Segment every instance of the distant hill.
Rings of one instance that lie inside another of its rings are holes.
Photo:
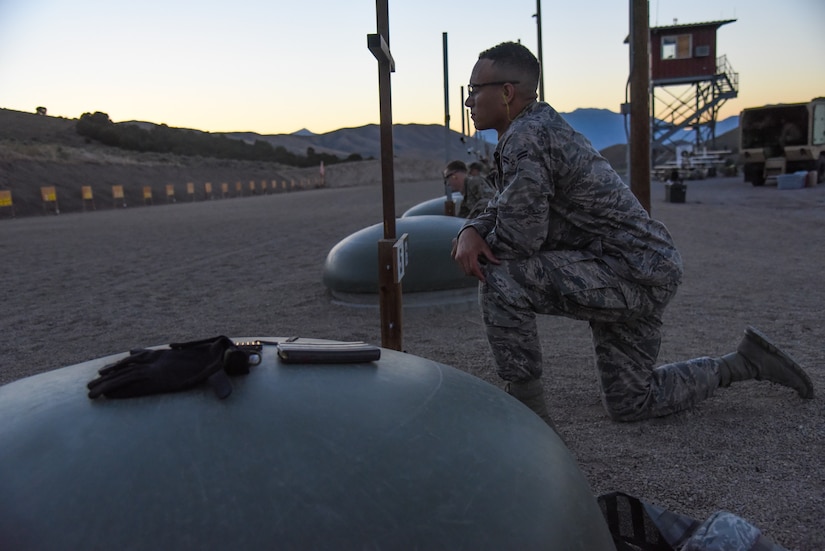
[[[596,149],[600,151],[605,148],[614,145],[627,143],[624,115],[604,109],[578,109],[570,113],[561,113],[562,117],[576,130],[585,135]]]
[[[629,129],[623,115],[605,109],[581,108],[572,112],[560,114],[573,128],[587,137],[595,148],[600,151],[615,145],[627,144],[627,133]],[[719,136],[733,129],[738,127],[738,116],[733,116],[717,122],[715,135]],[[496,138],[494,133],[484,132],[485,138],[494,143]]]
[[[250,132],[226,132],[226,136],[247,141],[264,140],[275,146],[281,146],[295,153],[305,154],[309,147],[320,153],[329,153],[345,158],[352,154],[358,154],[367,159],[379,159],[381,154],[380,133],[380,126],[375,123],[359,127],[338,129],[324,134],[313,134],[305,129],[291,134],[262,135]],[[393,148],[395,157],[410,158],[418,158],[432,160],[463,159],[474,160],[476,149],[487,149],[492,150],[493,146],[488,142],[462,138],[461,134],[452,130],[447,133],[442,125],[396,124],[393,128]]]
[[[572,127],[586,136],[597,150],[601,151],[605,148],[619,144],[628,144],[627,135],[629,128],[625,128],[625,119],[622,114],[603,109],[578,109],[570,113],[561,114]],[[732,116],[716,123],[716,135],[720,136],[738,127],[738,116]]]
[[[450,159],[474,160],[479,156],[490,157],[495,146],[496,136],[494,131],[477,132],[477,138],[470,138],[452,130],[447,133],[442,125],[396,124],[393,128],[394,156],[401,158],[422,159],[441,162]],[[308,148],[345,158],[353,154],[361,155],[365,159],[380,159],[380,128],[376,123],[360,127],[344,128],[321,134],[315,134],[305,129],[289,134],[273,134],[265,135],[253,132],[228,132],[225,136],[251,143],[262,140],[304,156]],[[570,113],[561,113],[571,126],[588,137],[596,149],[603,152],[609,149],[610,157],[618,162],[621,156],[614,153],[619,149],[623,150],[627,142],[624,116],[605,109],[578,109]],[[0,136],[26,138],[15,134],[15,128],[40,128],[37,139],[48,141],[47,134],[57,138],[54,128],[59,128],[59,141],[80,143],[84,140],[73,131],[76,120],[56,117],[44,117],[28,113],[0,109],[4,129]],[[717,122],[717,148],[738,149],[738,135],[733,130],[738,128],[738,115]],[[129,121],[148,129],[156,123]],[[724,145],[720,145],[723,135],[727,137]]]
[[[270,162],[220,159],[209,157],[137,152],[104,145],[76,133],[77,119],[39,115],[0,108],[0,190],[12,191],[16,216],[22,216],[45,213],[40,191],[42,186],[54,186],[60,197],[60,212],[79,212],[87,207],[79,192],[80,185],[92,185],[97,203],[92,209],[121,208],[112,198],[112,185],[122,186],[125,193],[123,204],[131,207],[145,205],[144,190],[147,185],[154,186],[155,202],[169,202],[164,186],[174,185],[177,200],[183,200],[183,185],[195,182],[199,201],[205,198],[205,184],[234,184],[230,196],[238,196],[239,184],[268,181],[280,183],[283,191],[287,181],[310,182],[319,178],[319,166],[301,169]],[[266,140],[276,146],[280,145],[298,154],[306,154],[308,147],[320,152],[331,152],[344,158],[356,153],[369,160],[329,165],[326,170],[327,186],[378,185],[381,179],[379,126],[374,124],[356,128],[347,128],[317,135],[303,131],[294,134],[262,135],[251,132],[237,132],[226,135],[244,141]],[[446,133],[442,125],[405,124],[393,126],[396,182],[437,180],[445,161],[445,140],[449,148],[449,157],[472,161],[479,155],[490,156],[494,147],[495,132],[477,133],[485,139],[464,137],[453,131]],[[602,110],[580,110],[581,120],[567,113],[573,124],[586,125],[580,127],[596,145],[611,136],[609,128],[600,126],[599,120],[616,122],[617,114]],[[620,143],[601,148],[601,152],[618,171],[624,172],[627,162],[627,145]],[[738,132],[735,128],[718,135],[715,147],[736,152],[738,148]],[[142,128],[151,129],[155,123],[137,122]],[[9,208],[1,208],[0,217],[9,215]]]
[[[293,147],[306,147],[309,143],[320,152],[334,153],[340,155],[357,153],[366,158],[380,158],[379,126],[373,124],[355,128],[345,128],[322,134],[313,134],[305,130],[289,135],[270,135],[260,137],[276,145],[281,145],[289,149]],[[627,144],[627,138],[624,115],[604,109],[578,109],[570,113],[560,113],[572,127],[586,136],[597,150],[601,151],[612,146]],[[393,126],[393,139],[395,155],[399,157],[445,159],[445,131],[442,125],[405,124]],[[472,159],[478,154],[489,157],[496,144],[496,133],[490,130],[477,133],[478,139],[462,138],[461,134],[451,130],[448,137],[449,158]],[[716,133],[718,137],[738,127],[738,115],[717,122]],[[245,135],[240,133],[231,133],[231,138]],[[731,144],[730,150],[739,146]],[[305,149],[296,151],[305,154]],[[304,140],[298,142],[293,139]]]
[[[0,191],[8,191],[0,208],[0,219],[44,214],[51,212],[68,213],[184,202],[308,190],[320,187],[345,187],[382,184],[381,166],[378,160],[352,161],[326,165],[323,180],[318,165],[302,168],[266,161],[219,158],[208,156],[134,151],[106,145],[78,134],[75,128],[79,120],[28,113],[0,108]],[[439,182],[444,159],[395,159],[394,182]],[[53,187],[58,200],[49,206],[43,202],[42,191],[43,187]],[[82,186],[88,186],[92,200],[81,194]],[[115,186],[122,188],[122,199],[115,199]],[[300,148],[312,147],[312,142],[300,142]],[[140,123],[150,130],[154,123]]]

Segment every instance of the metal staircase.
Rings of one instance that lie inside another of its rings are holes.
[[[716,123],[719,110],[726,100],[738,97],[738,73],[734,72],[725,55],[716,60],[716,74],[711,77],[687,82],[656,84],[654,81],[651,93],[651,108],[653,112],[652,127],[652,144],[654,155],[653,163],[660,159],[673,155],[677,142],[684,142],[680,138],[688,130],[692,130],[696,151],[705,148],[714,148]]]

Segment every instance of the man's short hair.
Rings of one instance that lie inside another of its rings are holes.
[[[463,161],[459,160],[453,160],[448,163],[445,169],[445,173],[452,172],[467,172],[467,166]]]
[[[472,161],[468,166],[469,170],[471,171],[475,170],[480,172],[484,172],[485,168],[483,164],[481,162],[477,161]]]
[[[504,69],[505,73],[515,73],[524,78],[523,84],[529,85],[533,86],[533,90],[537,88],[540,75],[540,68],[538,60],[526,47],[519,43],[511,42],[503,42],[480,53],[478,59],[490,59],[494,65],[501,65]],[[504,78],[510,78],[516,75],[508,75]]]

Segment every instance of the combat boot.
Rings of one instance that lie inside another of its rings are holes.
[[[768,381],[792,388],[803,398],[812,399],[814,394],[812,382],[809,377],[801,367],[788,355],[779,349],[764,335],[753,327],[747,327],[744,336],[735,353],[728,354],[722,357],[719,368],[720,386],[728,386],[733,382],[755,379]]]
[[[539,379],[523,382],[507,382],[505,386],[505,391],[512,396],[516,398],[538,415],[548,425],[558,434],[559,434],[549,414],[543,394],[543,388]]]

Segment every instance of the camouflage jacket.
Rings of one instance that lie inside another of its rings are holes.
[[[500,138],[494,154],[497,192],[487,209],[464,226],[476,228],[498,258],[511,259],[529,257],[541,251],[586,250],[601,258],[622,276],[645,285],[665,285],[680,282],[682,273],[682,260],[664,224],[651,218],[619,176],[583,135],[577,132],[547,103],[535,102],[524,109]]]
[[[494,196],[495,191],[491,183],[484,177],[468,175],[465,179],[463,196],[458,215],[463,218],[474,218],[485,209],[489,201]]]

